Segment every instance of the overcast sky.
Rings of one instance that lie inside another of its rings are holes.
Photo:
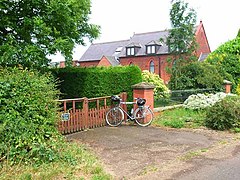
[[[101,26],[101,34],[99,38],[93,41],[93,43],[104,42],[129,39],[134,33],[140,33],[158,31],[171,28],[169,17],[169,13],[171,6],[170,0],[147,0],[143,1],[137,0],[92,0],[92,5],[90,18],[91,18],[90,22]],[[210,46],[211,50],[215,50],[218,46],[231,39],[235,38],[240,27],[240,0],[184,0],[188,2],[190,7],[193,7],[197,13],[197,25],[202,20]],[[76,60],[80,59],[81,55],[85,52],[90,43],[88,42],[86,47],[78,46],[74,49],[73,59]],[[64,60],[58,56],[54,56],[54,61]]]

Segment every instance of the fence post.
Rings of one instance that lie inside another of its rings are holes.
[[[153,111],[154,105],[154,90],[155,86],[149,83],[143,82],[136,84],[132,86],[133,90],[133,98],[142,98],[146,99],[146,105],[150,106],[150,107]]]
[[[227,94],[231,92],[231,90],[232,82],[228,81],[229,80],[225,80],[223,81],[225,88],[225,93]]]
[[[83,101],[83,109],[84,117],[83,128],[88,128],[89,124],[88,120],[89,122],[89,110],[88,99],[85,97]]]

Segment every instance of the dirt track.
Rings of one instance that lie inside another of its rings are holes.
[[[239,135],[223,132],[219,132],[202,129],[191,130],[187,129],[183,129],[179,130],[162,128],[130,126],[124,125],[116,128],[108,127],[104,127],[68,135],[67,138],[77,140],[86,144],[97,154],[108,172],[113,175],[114,179],[183,179],[193,172],[208,165],[213,165],[230,158],[239,153],[240,151]]]

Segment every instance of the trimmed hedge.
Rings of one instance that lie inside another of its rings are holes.
[[[142,81],[141,70],[136,66],[120,66],[116,67],[99,67],[85,68],[69,67],[51,70],[60,81],[59,88],[62,94],[60,98],[78,98],[85,97],[89,98],[105,96],[111,95],[118,94],[122,92],[128,92],[128,99],[132,101],[132,85],[136,84]]]

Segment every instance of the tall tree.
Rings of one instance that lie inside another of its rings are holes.
[[[170,19],[172,28],[169,30],[169,34],[166,40],[166,44],[168,45],[170,54],[173,54],[173,57],[169,58],[169,61],[171,65],[172,66],[171,71],[172,76],[178,76],[181,71],[181,66],[182,66],[189,63],[193,60],[196,60],[196,57],[192,55],[196,49],[195,31],[196,17],[197,16],[195,11],[193,8],[189,8],[188,4],[181,0],[173,0],[172,3],[172,7],[170,11]],[[174,86],[177,86],[177,79],[179,78],[173,78],[175,79]]]
[[[72,50],[76,44],[84,45],[84,36],[92,40],[98,36],[100,27],[89,23],[89,17],[91,5],[90,0],[1,0],[0,5],[0,66],[13,66],[19,64],[25,67],[35,68],[47,66],[50,60],[45,56],[54,54],[58,51],[63,55],[64,55],[67,61],[72,60]]]

